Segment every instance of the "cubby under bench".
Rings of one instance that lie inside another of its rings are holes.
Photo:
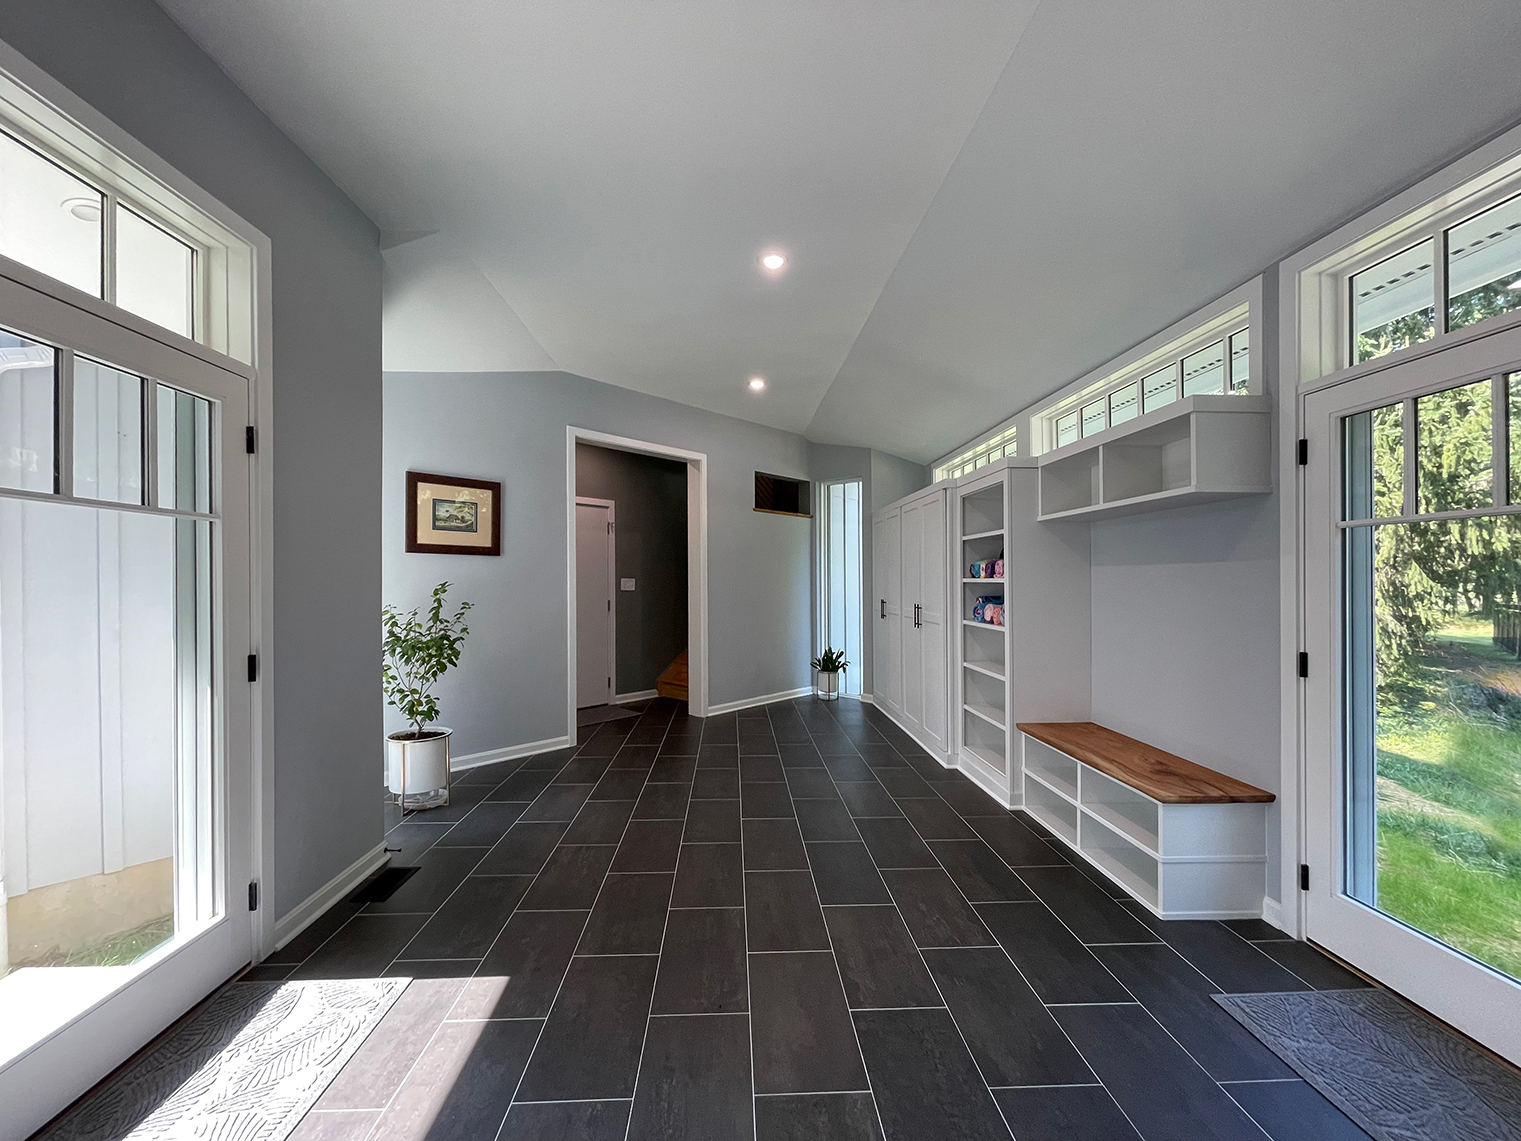
[[[1163,919],[1253,918],[1261,915],[1266,857],[1266,806],[1275,795],[1091,722],[1018,723],[1022,745],[1026,811],[1122,888]]]

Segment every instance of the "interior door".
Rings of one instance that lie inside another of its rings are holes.
[[[613,699],[615,679],[613,589],[614,566],[613,551],[614,508],[610,501],[578,498],[576,502],[577,598],[577,708],[607,704]]]
[[[1516,903],[1521,891],[1521,600],[1521,330],[1509,330],[1309,394],[1302,403],[1309,461],[1304,477],[1304,643],[1309,665],[1305,682],[1305,928],[1307,936],[1506,1057],[1521,1062],[1521,976]]]
[[[250,418],[251,375],[232,362],[169,346],[50,296],[0,264],[0,772],[0,885],[10,926],[0,951],[0,1137],[23,1136],[60,1110],[251,959],[254,815],[250,655],[250,467],[243,437]]]
[[[947,664],[947,589],[949,550],[947,531],[947,506],[945,493],[938,493],[923,500],[920,510],[920,542],[917,554],[920,568],[920,602],[919,637],[923,699],[921,725],[926,738],[942,750],[947,750],[948,669]]]
[[[920,632],[922,591],[923,587],[921,550],[923,539],[923,522],[921,506],[917,503],[903,506],[902,513],[901,557],[902,589],[900,627],[902,631],[902,716],[911,728],[921,728],[924,716],[923,658]]]
[[[878,600],[874,649],[876,668],[874,679],[875,697],[891,710],[901,714],[903,689],[902,636],[902,513],[896,509],[878,518],[874,524],[874,580],[877,585]]]

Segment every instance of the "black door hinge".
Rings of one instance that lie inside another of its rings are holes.
[[[1308,864],[1301,864],[1299,867],[1299,889],[1307,892],[1310,888],[1310,869]]]
[[[1297,658],[1297,676],[1300,678],[1309,678],[1309,655],[1305,652],[1299,652]]]
[[[257,682],[259,674],[258,654],[249,654],[247,657],[247,679],[250,683]]]
[[[257,911],[259,903],[259,886],[257,881],[250,881],[248,888],[248,910],[251,912]]]
[[[246,453],[252,455],[256,453],[256,431],[255,427],[250,425],[245,428],[245,447]]]
[[[1299,438],[1297,446],[1297,464],[1305,467],[1308,463],[1309,441],[1305,438]]]

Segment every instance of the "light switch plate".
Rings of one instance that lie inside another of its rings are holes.
[[[636,580],[633,578],[622,578],[620,581],[620,590],[631,592],[636,590]]]

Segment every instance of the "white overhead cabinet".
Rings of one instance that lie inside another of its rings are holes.
[[[1029,720],[1087,720],[1090,701],[1090,544],[1087,523],[1037,523],[1038,471],[1033,460],[1008,458],[959,479],[951,493],[955,523],[953,545],[956,552],[953,678],[957,766],[997,799],[1012,808],[1025,802],[1020,740],[1014,722]]]
[[[873,577],[875,593],[873,699],[936,758],[949,765],[952,753],[949,719],[948,553],[950,539],[947,515],[948,491],[943,485],[905,499],[875,514],[873,521]]]

